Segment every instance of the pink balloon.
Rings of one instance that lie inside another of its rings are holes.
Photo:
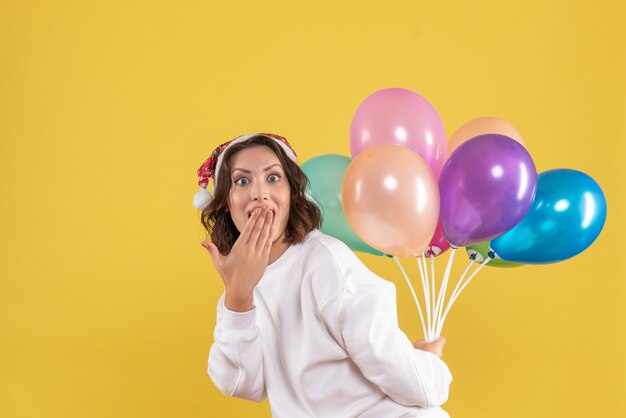
[[[437,180],[447,157],[447,139],[444,126],[438,114],[434,108],[425,98],[410,90],[399,88],[388,88],[376,92],[367,97],[358,107],[352,121],[350,133],[350,141],[352,158],[369,148],[384,144],[397,144],[408,148],[415,152],[426,162],[433,172]]]
[[[372,247],[382,252],[400,257],[416,257],[425,251],[437,225],[439,214],[439,189],[431,170],[421,157],[407,148],[391,144],[386,144],[368,149],[359,154],[351,163],[345,173],[342,188],[342,205],[348,222],[354,231],[361,239]]]
[[[434,234],[430,241],[429,245],[424,255],[428,257],[432,255],[436,257],[442,254],[450,248],[450,244],[444,236],[443,227],[441,220],[439,220]]]

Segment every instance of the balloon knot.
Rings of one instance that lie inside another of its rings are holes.
[[[493,259],[493,258],[497,257],[496,256],[494,251],[489,251],[488,254],[489,257]]]

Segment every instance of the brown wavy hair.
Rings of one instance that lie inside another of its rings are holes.
[[[245,141],[235,144],[228,148],[223,157],[213,198],[208,206],[202,211],[201,222],[211,240],[217,247],[222,255],[227,255],[240,234],[233,221],[228,210],[228,200],[232,184],[231,179],[231,161],[234,155],[241,150],[257,146],[265,146],[271,149],[277,156],[282,166],[290,186],[290,202],[289,215],[285,233],[285,242],[292,244],[302,242],[307,233],[321,226],[322,216],[319,207],[306,197],[306,191],[308,187],[308,179],[298,165],[288,157],[281,147],[271,138],[261,135],[256,135]]]

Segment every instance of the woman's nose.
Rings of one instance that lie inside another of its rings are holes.
[[[269,191],[266,185],[261,182],[256,182],[256,183],[251,189],[252,194],[251,195],[252,200],[267,200],[269,196]]]

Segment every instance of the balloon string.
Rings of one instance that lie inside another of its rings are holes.
[[[430,255],[431,265],[431,279],[432,289],[431,293],[432,301],[431,305],[433,314],[434,314],[435,304],[436,291],[435,274],[435,258],[433,254]],[[431,325],[432,330],[434,331],[434,322],[435,324],[434,317],[433,318]],[[431,333],[431,336],[434,340],[435,336],[434,333],[435,332]]]
[[[438,328],[437,332],[440,333],[443,326],[443,324],[448,313],[453,304],[463,290],[476,275],[492,258],[487,256],[484,261],[478,267],[470,276],[461,287],[456,294],[453,293],[447,306],[445,312]],[[472,261],[469,262],[472,263]]]
[[[426,258],[424,254],[421,259],[421,260],[425,274],[425,279],[428,290],[426,297],[430,300],[430,294],[432,294],[432,291],[430,289],[429,282],[429,278],[426,260]],[[434,329],[432,326],[432,318],[429,327],[430,327],[429,334],[430,341],[434,341]],[[433,307],[434,306],[430,305],[430,309],[431,317],[433,312]]]
[[[452,247],[451,250],[446,268],[439,292],[435,314],[435,333],[434,338],[440,337],[437,331],[439,328],[438,324],[439,324],[443,308],[443,301],[446,292],[448,279],[449,277],[453,259],[456,251],[456,247]]]
[[[420,257],[416,257],[423,289],[425,300],[427,319],[427,325],[426,341],[432,341],[431,336],[432,332],[431,321],[431,316],[430,301],[428,281],[427,272],[424,271],[421,261]],[[422,258],[424,257],[424,253],[422,253]]]
[[[410,289],[419,312],[420,317],[425,338],[427,338],[427,334],[422,311],[413,287],[405,271],[400,262],[396,256],[393,256],[393,258],[398,265]]]
[[[447,305],[446,306],[447,307],[445,312],[448,312],[447,311],[449,306],[450,306],[450,300],[452,300],[463,281],[474,261],[470,259],[464,271],[457,282],[457,283],[451,295]],[[436,330],[435,329],[436,333],[441,331],[442,327],[442,325],[438,326]],[[443,304],[445,305],[445,296],[444,298],[444,302]],[[444,314],[443,316],[445,319],[445,313]]]
[[[445,310],[444,313],[447,312],[448,308],[451,304],[452,299],[454,298],[460,293],[459,288],[463,283],[463,281],[468,272],[470,268],[476,262],[472,259],[470,259],[466,268],[452,293]]]
[[[455,287],[452,292],[444,313],[443,317],[445,317],[445,314],[448,310],[450,305],[450,301],[454,298],[457,293],[458,290],[466,276],[469,270],[474,263],[475,262],[471,259],[470,259],[464,271],[460,277]]]

